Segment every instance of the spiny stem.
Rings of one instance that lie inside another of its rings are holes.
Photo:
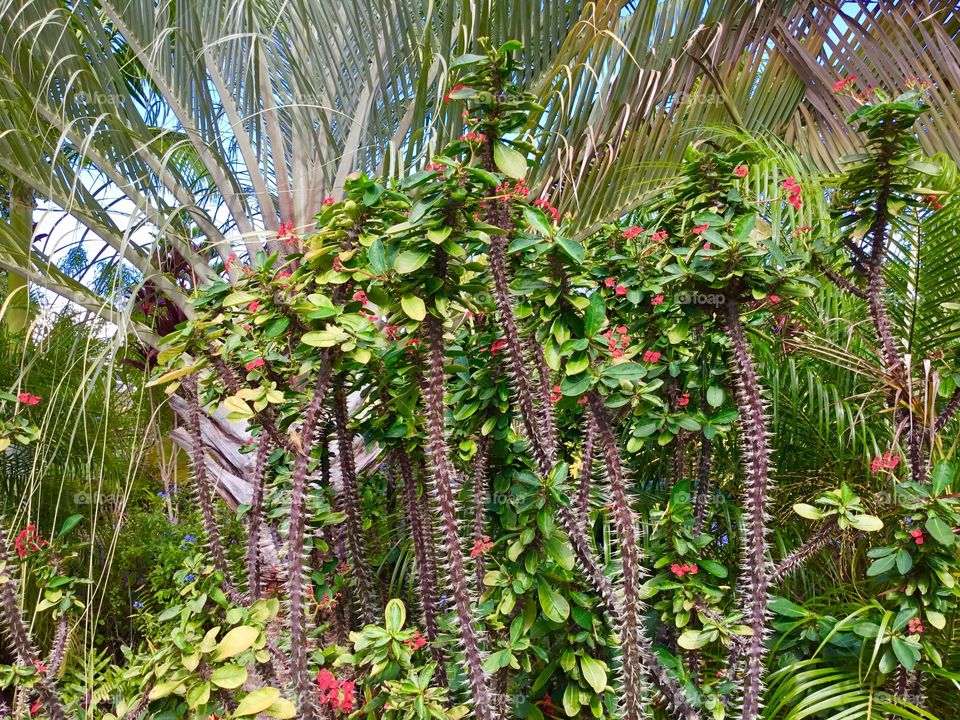
[[[712,441],[704,436],[701,436],[698,482],[694,504],[694,514],[695,520],[694,535],[695,539],[701,535],[706,514],[706,507],[710,484],[710,478],[712,463]]]
[[[960,387],[957,387],[947,404],[937,418],[934,424],[934,432],[939,434],[960,410]]]
[[[301,447],[296,456],[292,477],[289,540],[290,571],[289,575],[290,613],[290,651],[291,671],[298,694],[298,707],[301,720],[315,720],[317,716],[317,705],[312,681],[308,671],[304,604],[304,548],[306,517],[306,477],[319,414],[332,377],[332,353],[326,350],[322,355],[312,398],[307,407],[301,431]]]
[[[248,593],[252,601],[260,598],[261,586],[261,558],[260,549],[262,528],[265,523],[263,512],[267,459],[273,447],[265,435],[261,435],[258,446],[255,463],[251,478],[252,492],[250,514],[250,524],[248,532],[247,559]]]
[[[585,429],[581,457],[581,469],[579,477],[578,508],[582,522],[586,524],[589,518],[589,507],[593,469],[593,458],[595,443],[596,428],[590,413],[585,413]]]
[[[490,440],[489,436],[480,436],[477,441],[477,452],[473,459],[473,500],[474,522],[474,543],[481,542],[485,534],[485,513],[488,493],[487,480],[487,463]],[[477,590],[478,597],[483,593],[483,580],[485,572],[483,555],[479,554],[475,559]]]
[[[20,610],[15,582],[12,576],[12,566],[4,540],[8,535],[4,524],[0,523],[0,567],[5,567],[9,573],[5,581],[0,586],[0,616],[6,629],[10,645],[22,663],[28,667],[36,667],[39,662],[39,653],[30,636]],[[52,680],[47,675],[43,675],[35,681],[34,686],[44,707],[52,720],[67,720],[67,716],[59,698]]]
[[[746,667],[743,685],[742,720],[754,720],[758,717],[765,655],[764,639],[766,630],[769,576],[766,564],[766,515],[768,498],[770,465],[764,407],[758,378],[744,333],[740,315],[739,304],[735,297],[730,297],[725,306],[725,327],[732,346],[732,369],[744,448],[745,487],[742,504],[745,516],[744,553],[741,578],[745,622],[753,631],[746,648]]]
[[[334,396],[334,419],[337,438],[338,456],[341,473],[342,491],[340,497],[342,508],[346,516],[345,530],[347,542],[353,564],[353,569],[357,582],[361,613],[365,624],[371,624],[376,621],[377,613],[376,589],[364,548],[362,534],[362,520],[360,514],[359,495],[353,446],[353,435],[349,428],[346,395],[343,383],[338,383]]]
[[[431,571],[431,559],[429,555],[429,546],[433,540],[425,535],[418,499],[418,488],[407,453],[402,448],[393,451],[391,456],[393,464],[398,470],[404,485],[403,489],[408,520],[410,527],[417,567],[421,602],[424,615],[425,636],[430,645],[431,653],[440,670],[438,679],[446,685],[446,656],[442,649],[435,644],[440,634],[437,618],[438,614],[437,607],[436,582]]]
[[[801,545],[792,552],[778,564],[772,573],[770,579],[771,583],[775,583],[798,568],[807,558],[823,547],[841,532],[835,519],[832,518],[822,524],[820,528]]]
[[[477,720],[493,720],[488,681],[482,666],[482,660],[458,530],[452,485],[453,471],[449,458],[444,422],[445,368],[445,354],[442,325],[435,317],[429,315],[422,324],[427,339],[428,359],[423,387],[428,441],[427,451],[434,478],[430,487],[440,514],[441,526],[460,634],[465,654],[466,669]]]

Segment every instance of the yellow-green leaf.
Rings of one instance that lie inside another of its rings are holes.
[[[246,680],[248,676],[248,672],[246,668],[242,666],[234,664],[228,664],[214,670],[211,676],[211,681],[218,687],[228,689],[234,689],[240,687]]]
[[[270,687],[264,687],[250,693],[242,699],[234,712],[234,716],[250,716],[266,710],[275,704],[280,697],[280,690]]]
[[[511,178],[517,179],[521,179],[525,177],[527,170],[527,161],[525,156],[516,150],[502,143],[499,142],[494,145],[494,160],[497,167],[506,175]]]
[[[422,321],[426,315],[426,308],[422,299],[414,295],[405,295],[401,297],[401,306],[405,314],[412,319],[416,321]]]
[[[240,626],[230,630],[223,638],[218,645],[214,654],[214,660],[218,661],[233,657],[243,652],[251,647],[256,641],[259,636],[260,632],[257,628],[246,626]]]

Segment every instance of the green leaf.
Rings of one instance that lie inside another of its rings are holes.
[[[403,602],[395,598],[388,601],[384,614],[386,631],[392,634],[396,634],[403,628],[406,617],[406,611]]]
[[[247,680],[248,672],[246,668],[242,666],[234,664],[228,664],[220,667],[213,671],[210,678],[214,685],[221,688],[230,689],[235,689],[239,687]]]
[[[699,566],[716,577],[721,578],[727,577],[728,573],[726,567],[715,561],[706,559],[702,559],[698,561]]]
[[[540,578],[538,581],[538,596],[541,608],[545,617],[553,622],[560,623],[564,622],[569,615],[569,603],[559,592],[552,588],[546,580]]]
[[[485,671],[492,674],[505,667],[509,666],[512,656],[511,649],[507,648],[489,654],[482,664]]]
[[[931,474],[932,491],[935,496],[941,495],[949,490],[956,473],[956,469],[951,461],[943,460],[936,465]]]
[[[417,250],[408,250],[398,255],[394,263],[394,269],[397,273],[406,274],[414,271],[420,268],[426,263],[430,256],[428,252]]]
[[[407,316],[416,321],[422,321],[426,315],[426,308],[423,300],[416,296],[410,294],[401,296],[401,306],[403,311]]]
[[[381,275],[387,272],[388,268],[386,260],[385,249],[382,240],[376,237],[367,250],[367,256],[371,271],[375,274]]]
[[[875,532],[881,530],[883,527],[883,521],[872,515],[858,515],[851,521],[851,525],[857,529],[866,532]]]
[[[894,653],[899,661],[908,671],[912,671],[920,657],[920,651],[898,637],[893,637],[891,641]]]
[[[509,177],[515,179],[521,179],[525,177],[527,170],[527,161],[525,156],[516,150],[498,141],[494,146],[494,161],[499,170]]]
[[[243,652],[251,647],[256,641],[260,633],[259,629],[249,626],[240,626],[230,630],[219,643],[215,649],[213,659],[219,661],[233,657]]]
[[[222,304],[225,307],[229,307],[248,304],[258,297],[246,291],[236,291],[229,294],[223,299]]]
[[[79,514],[74,514],[65,519],[57,536],[57,538],[61,538],[67,535],[83,518],[83,516]]]
[[[895,555],[892,554],[878,559],[873,562],[867,572],[867,576],[871,577],[879,575],[888,571],[894,567],[896,560]]]
[[[296,707],[290,700],[281,697],[268,708],[264,711],[266,715],[277,720],[291,720],[296,717],[297,711]]]
[[[337,344],[339,333],[327,330],[321,331],[310,331],[301,336],[300,341],[312,347],[331,347]]]
[[[900,549],[896,555],[896,562],[897,570],[903,575],[907,574],[913,566],[913,561],[912,556],[906,549]]]
[[[710,641],[709,634],[696,629],[688,629],[681,634],[677,641],[678,644],[685,649],[692,650],[702,647]]]
[[[582,674],[584,678],[597,694],[601,694],[607,686],[607,668],[606,664],[591,657],[585,655],[580,657],[580,666]]]
[[[578,241],[561,236],[556,239],[557,244],[569,258],[578,264],[582,264],[585,257],[585,249]]]
[[[234,712],[234,716],[250,716],[266,710],[272,706],[280,697],[280,690],[270,687],[264,687],[251,692],[242,699]]]
[[[202,682],[189,688],[186,694],[186,698],[188,706],[191,710],[195,710],[199,706],[207,703],[210,697],[211,687],[209,682]]]
[[[824,513],[816,507],[803,503],[798,503],[793,505],[793,510],[802,517],[812,520],[819,520],[824,517]]]
[[[590,303],[584,314],[584,332],[587,338],[592,338],[603,325],[606,319],[606,307],[603,299],[600,293],[596,292],[590,298]]]
[[[724,390],[718,386],[711,385],[707,388],[706,397],[708,404],[712,407],[720,407],[724,401]]]
[[[925,524],[925,528],[936,541],[946,546],[952,545],[954,541],[954,535],[949,525],[935,515],[930,515]]]

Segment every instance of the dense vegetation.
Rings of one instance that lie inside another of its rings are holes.
[[[816,174],[778,142],[730,130],[687,147],[678,178],[631,212],[577,240],[572,216],[531,195],[525,179],[538,150],[523,130],[538,104],[517,86],[519,42],[456,57],[444,104],[462,114],[462,133],[418,171],[393,181],[355,172],[339,195],[326,198],[309,232],[282,224],[273,251],[228,256],[221,274],[199,285],[184,316],[153,352],[127,363],[149,368],[150,383],[128,371],[125,386],[176,410],[192,474],[140,499],[117,571],[135,582],[130,631],[106,628],[91,644],[77,642],[89,559],[98,546],[89,517],[44,511],[44,523],[5,524],[0,555],[0,603],[12,658],[0,670],[0,717],[98,718],[501,718],[607,717],[644,718],[952,717],[957,679],[958,477],[956,461],[960,376],[956,306],[939,301],[917,253],[955,247],[956,171],[948,157],[924,157],[916,133],[926,87],[913,86],[894,97],[840,79],[834,89],[857,98],[850,121],[864,143],[837,174]],[[35,384],[2,394],[2,445],[22,455],[45,441],[35,421],[48,396]],[[239,448],[213,445],[211,416],[234,421]],[[231,453],[247,484],[233,485],[209,455]],[[143,537],[160,538],[154,548],[132,548]],[[138,428],[140,407],[124,415]]]

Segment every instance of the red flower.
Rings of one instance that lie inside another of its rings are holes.
[[[278,239],[283,240],[288,244],[293,244],[297,239],[292,223],[281,223],[278,233]]]
[[[940,203],[939,203],[936,195],[933,194],[925,196],[924,200],[935,210],[941,210],[944,206]]]
[[[711,250],[712,246],[710,242],[705,242],[702,249],[707,251]]]
[[[918,618],[913,618],[908,621],[908,630],[910,634],[922,634],[924,630],[921,620]]]
[[[487,552],[492,548],[494,544],[491,540],[489,536],[483,536],[482,538],[475,541],[469,557],[474,558]]]
[[[611,277],[609,277],[604,280],[604,283],[605,287],[610,288],[615,286],[616,284],[616,279]]]
[[[802,204],[801,194],[802,186],[798,184],[795,178],[791,177],[787,177],[781,184],[781,189],[782,189],[788,192],[787,202],[797,210]]]
[[[237,261],[238,257],[236,253],[232,253],[225,262],[224,266],[226,271],[229,271],[232,263]]]
[[[658,306],[664,302],[664,296],[661,294],[657,294],[651,301],[652,306]]]
[[[279,272],[274,276],[274,280],[277,281],[286,280],[290,278],[292,274],[290,270],[284,270]]]
[[[791,237],[796,237],[802,234],[810,232],[814,229],[810,226],[805,225],[799,227],[795,229],[791,235]]]
[[[705,223],[695,227],[691,230],[692,234],[697,235],[701,234],[709,228],[709,224]]]
[[[35,663],[35,667],[38,673],[46,673],[48,669],[48,666],[40,660],[36,660]]]
[[[631,226],[623,230],[622,234],[625,239],[631,239],[635,238],[641,234],[644,230],[643,226]]]
[[[552,389],[551,396],[551,402],[555,403],[559,402],[562,397],[561,386],[559,385],[554,385]]]
[[[262,304],[260,300],[255,300],[250,302],[247,306],[247,310],[250,312],[256,312]]]
[[[30,715],[36,714],[39,710],[41,706],[41,700],[37,699],[30,708]]]
[[[467,86],[463,84],[459,84],[451,88],[448,92],[444,97],[444,102],[450,102],[452,93],[462,89],[466,88]]]
[[[618,334],[625,335],[629,332],[626,326],[621,325],[616,328],[616,331]]]
[[[683,393],[679,399],[677,404],[681,407],[684,407],[688,405],[690,400],[690,396],[689,393]]]
[[[322,200],[322,205],[325,206],[330,206],[334,204],[335,204],[335,200],[332,195],[329,195]]]
[[[748,175],[749,171],[748,167],[744,165],[740,165],[735,168],[733,172],[737,177],[742,178],[746,177]]]
[[[364,291],[360,290],[353,295],[352,300],[359,302],[362,304],[367,304],[367,297]]]
[[[853,75],[850,75],[835,82],[833,86],[833,91],[837,93],[843,90],[847,86],[857,80],[857,76]]]
[[[339,256],[333,259],[333,263],[332,268],[335,272],[342,272],[343,270],[342,262]]]
[[[322,691],[337,687],[338,682],[334,675],[327,669],[323,668],[318,673],[316,680],[319,689]]]
[[[491,355],[495,355],[506,347],[507,343],[506,339],[501,339],[496,341],[490,346],[489,350]]]
[[[426,640],[419,631],[416,631],[414,636],[404,641],[406,645],[414,651],[418,650],[426,645]]]
[[[684,572],[681,566],[677,563],[673,563],[670,567],[670,571],[678,578],[683,576]]]
[[[387,325],[384,329],[387,339],[392,341],[396,340],[398,332],[400,329],[400,325]]]
[[[669,233],[666,231],[661,229],[656,231],[652,236],[651,240],[656,243],[664,240],[669,237]]]
[[[431,163],[425,166],[425,171],[432,171],[443,172],[448,168],[444,165],[439,163]]]
[[[341,687],[342,695],[339,705],[339,710],[343,713],[351,713],[355,702],[355,683],[352,681],[348,681],[343,683]]]
[[[614,290],[616,295],[621,296],[625,296],[628,292],[627,288],[623,285],[617,285]]]
[[[533,206],[541,209],[545,212],[551,215],[555,222],[559,222],[560,218],[559,211],[547,201],[543,199],[538,199],[533,202]]]
[[[29,553],[39,551],[46,543],[42,536],[38,533],[35,525],[30,524],[18,533],[14,543],[15,550],[21,559],[26,557]]]
[[[774,304],[779,303],[781,299],[778,295],[774,294],[773,294],[769,296],[768,297],[769,302]]]
[[[475,142],[485,142],[487,138],[485,134],[474,131],[469,131],[460,137],[460,141]]]
[[[31,394],[27,392],[20,392],[17,397],[18,401],[22,404],[32,406],[36,405],[43,399],[39,396]]]
[[[263,358],[257,358],[245,364],[245,368],[248,373],[259,367],[265,366],[265,362]]]
[[[661,357],[661,353],[656,351],[646,351],[643,356],[643,361],[653,364],[657,363]]]

